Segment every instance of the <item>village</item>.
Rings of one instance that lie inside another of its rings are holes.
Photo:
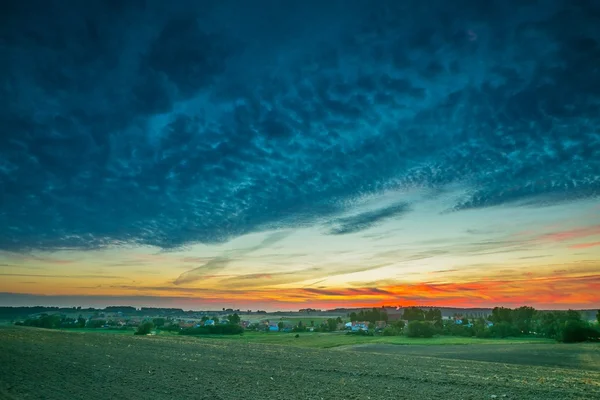
[[[50,320],[53,328],[78,328],[108,330],[136,330],[143,324],[149,324],[151,332],[162,331],[178,332],[205,327],[216,327],[220,325],[238,325],[245,331],[294,333],[303,332],[345,332],[361,334],[388,334],[392,332],[398,333],[412,320],[426,320],[439,326],[451,323],[471,327],[476,318],[487,318],[493,310],[479,309],[464,310],[459,314],[456,309],[441,310],[436,308],[420,309],[413,307],[386,307],[367,309],[341,309],[331,310],[303,309],[296,312],[272,312],[233,309],[229,308],[216,311],[184,311],[180,309],[120,307],[113,306],[99,309],[63,308],[59,309],[25,310],[21,318],[14,318],[16,325],[25,325],[47,327],[45,321]],[[412,315],[413,310],[418,310],[423,315]],[[486,321],[487,326],[493,326],[492,322]],[[26,311],[37,311],[32,314]]]

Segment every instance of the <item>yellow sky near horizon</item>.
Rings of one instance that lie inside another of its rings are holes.
[[[365,231],[349,235],[327,235],[321,226],[248,234],[219,245],[196,245],[170,252],[150,247],[121,247],[98,250],[41,252],[24,254],[0,253],[0,292],[45,295],[136,296],[166,296],[226,301],[235,300],[300,303],[331,301],[352,304],[363,301],[374,303],[438,301],[442,303],[463,302],[505,302],[514,300],[547,303],[600,305],[600,245],[600,219],[594,202],[569,203],[539,208],[505,207],[431,215],[444,202],[438,199],[423,203],[405,218],[390,221]],[[392,200],[385,196],[364,204],[364,208],[378,207]]]

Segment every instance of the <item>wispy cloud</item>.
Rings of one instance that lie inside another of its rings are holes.
[[[596,247],[600,246],[600,241],[598,242],[582,243],[569,246],[570,248],[575,249],[584,249],[589,248]]]
[[[341,235],[354,233],[368,229],[386,220],[404,215],[410,211],[410,205],[407,203],[400,203],[395,205],[371,211],[364,212],[353,216],[341,218],[332,221],[334,228],[330,229],[329,233],[333,235]]]
[[[538,237],[538,241],[561,242],[584,238],[592,236],[596,236],[600,235],[600,225],[578,228],[564,231],[560,231],[542,235]]]
[[[266,248],[268,248],[274,244],[283,240],[290,235],[291,232],[287,231],[277,231],[267,235],[261,242],[254,246],[246,248],[227,251],[222,255],[214,258],[202,265],[186,272],[182,274],[172,282],[176,285],[179,285],[194,282],[200,280],[207,274],[222,270],[227,267],[234,258],[239,257],[246,256],[251,253]]]
[[[180,285],[197,281],[203,278],[208,274],[224,269],[231,261],[231,259],[227,257],[218,257],[211,260],[199,267],[190,270],[180,275],[180,276],[172,282],[176,285]]]
[[[26,277],[36,277],[57,278],[80,279],[126,279],[122,276],[102,275],[66,275],[44,274],[34,274],[12,273],[0,273],[0,276]]]

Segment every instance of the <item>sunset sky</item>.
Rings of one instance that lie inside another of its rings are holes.
[[[193,309],[234,308],[276,310],[392,305],[479,307],[531,305],[538,308],[600,308],[600,69],[600,6],[592,1],[427,1],[179,1],[173,3],[158,1],[72,2],[69,7],[17,3],[0,15],[1,72],[0,147],[0,305],[160,306]]]

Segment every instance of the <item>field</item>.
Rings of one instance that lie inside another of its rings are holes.
[[[433,346],[416,345],[412,346],[395,346],[387,344],[371,344],[343,347],[339,349],[347,351],[388,354],[397,354],[453,360],[491,361],[498,363],[523,365],[528,366],[541,366],[580,369],[600,372],[600,344],[560,344],[556,343],[548,344],[539,343],[531,345],[498,343],[494,346],[484,344]]]
[[[442,345],[491,344],[521,344],[554,343],[554,341],[546,339],[530,338],[490,339],[483,339],[460,337],[436,337],[427,339],[421,338],[410,338],[403,336],[369,336],[347,335],[343,333],[300,333],[297,339],[293,333],[281,333],[247,332],[242,336],[235,335],[229,336],[217,335],[208,337],[204,336],[199,337],[195,340],[217,340],[253,343],[274,344],[298,347],[317,348],[323,349],[366,344],[416,345],[425,345],[429,346]]]
[[[600,375],[598,367],[598,347],[589,345],[525,344],[442,346],[391,346],[383,344],[368,344],[379,348],[369,349],[354,346],[328,350],[258,343],[247,340],[219,340],[161,335],[154,336],[108,335],[97,333],[67,332],[15,327],[0,328],[0,398],[63,399],[149,398],[158,399],[367,399],[585,399],[600,398]],[[505,358],[501,363],[493,362],[509,345],[524,352],[542,349],[535,357]],[[548,358],[548,364],[563,357],[563,349],[574,355],[571,364],[558,367],[539,366],[533,358]],[[464,349],[462,353],[478,354],[483,350],[486,361],[462,360],[456,348]],[[452,354],[439,354],[447,347]]]

